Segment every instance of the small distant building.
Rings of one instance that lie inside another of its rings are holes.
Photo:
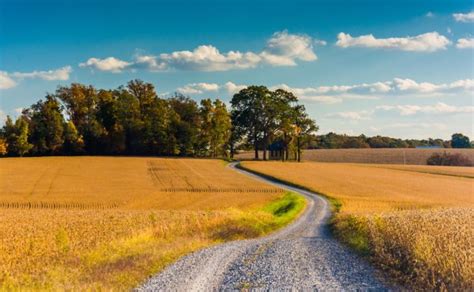
[[[284,145],[282,141],[275,141],[270,145],[268,150],[269,150],[270,153],[269,158],[272,160],[281,160],[284,154]]]

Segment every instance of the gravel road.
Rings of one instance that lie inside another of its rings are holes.
[[[273,181],[267,179],[237,168],[235,163],[228,166],[243,174],[254,178],[303,195],[308,199],[308,205],[305,211],[295,222],[283,229],[263,238],[230,242],[201,250],[185,256],[136,289],[140,291],[194,291],[248,289],[262,290],[387,290],[387,286],[376,274],[375,270],[367,263],[341,245],[330,235],[327,224],[330,213],[328,202],[323,198],[314,193]]]

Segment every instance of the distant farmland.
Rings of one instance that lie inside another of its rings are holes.
[[[453,154],[458,152],[467,157],[472,161],[474,161],[474,149],[454,149],[450,148],[442,149],[426,149],[404,148],[374,148],[370,149],[318,149],[304,150],[302,157],[305,161],[326,162],[359,163],[392,164],[425,165],[428,158],[434,153],[441,153],[445,152]],[[254,155],[254,151],[247,151],[237,154],[236,159],[246,160],[253,159]],[[260,153],[260,157],[262,157],[262,153]]]

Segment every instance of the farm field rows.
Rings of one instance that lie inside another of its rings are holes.
[[[334,218],[333,224],[336,234],[349,245],[363,253],[369,254],[375,262],[405,284],[414,285],[428,289],[472,289],[474,276],[472,268],[474,264],[473,254],[474,231],[472,227],[474,220],[474,196],[472,170],[468,168],[393,166],[311,162],[295,163],[246,161],[241,164],[246,168],[306,187],[336,200],[339,209]]]
[[[202,247],[233,239],[255,237],[271,231],[289,222],[303,207],[304,203],[294,195],[285,194],[282,190],[251,179],[232,171],[221,160],[103,157],[46,157],[40,158],[0,159],[0,289],[114,289],[130,289],[180,256]],[[274,211],[286,203],[294,207],[290,215],[277,216]]]

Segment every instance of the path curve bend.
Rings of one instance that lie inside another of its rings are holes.
[[[310,290],[387,290],[387,287],[374,269],[365,261],[343,246],[330,235],[328,221],[331,214],[327,200],[315,193],[269,179],[236,167],[238,163],[232,163],[228,166],[240,173],[290,191],[303,195],[308,201],[306,209],[301,216],[288,226],[268,236],[255,239],[235,241],[200,250],[183,257],[136,289],[138,291],[208,291],[241,289],[245,288],[263,290],[285,289]]]

